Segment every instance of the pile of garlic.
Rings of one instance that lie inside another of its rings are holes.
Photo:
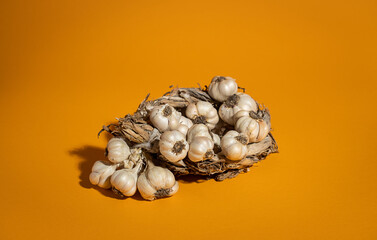
[[[109,161],[96,161],[89,177],[91,184],[107,189],[111,188],[120,195],[129,197],[134,195],[138,189],[143,198],[147,200],[152,200],[173,195],[178,191],[179,186],[173,174],[170,170],[155,165],[151,160],[144,157],[140,148],[136,148],[130,149],[126,142],[122,139],[113,137],[108,143],[107,148],[107,156]]]
[[[248,147],[253,143],[258,143],[267,137],[271,129],[269,116],[261,118],[259,105],[252,97],[243,92],[238,92],[239,88],[234,78],[228,77],[216,76],[212,80],[207,90],[208,95],[212,98],[211,101],[194,100],[187,98],[188,104],[183,108],[175,108],[168,104],[159,104],[148,110],[147,117],[157,133],[158,149],[158,159],[150,159],[154,157],[148,153],[144,154],[144,150],[139,143],[130,147],[122,137],[113,137],[107,144],[107,156],[109,161],[98,161],[94,164],[90,178],[91,183],[103,188],[112,188],[115,192],[125,196],[133,196],[138,190],[143,198],[149,200],[170,196],[176,193],[178,189],[178,183],[175,179],[174,175],[169,169],[156,165],[153,161],[161,160],[176,166],[186,166],[185,162],[200,163],[214,159],[214,156],[221,155],[229,162],[241,161],[247,157]],[[219,131],[226,126],[226,131]]]

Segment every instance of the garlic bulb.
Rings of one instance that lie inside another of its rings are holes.
[[[125,196],[133,196],[135,193],[137,189],[137,183],[138,173],[142,165],[142,161],[140,161],[134,168],[130,169],[125,169],[117,170],[112,176],[110,181],[112,186],[118,191]]]
[[[242,133],[245,133],[248,137],[249,142],[259,142],[265,138],[268,134],[270,130],[270,122],[263,119],[254,119],[250,117],[246,116],[238,119],[235,125],[235,130]]]
[[[121,138],[119,138],[115,137],[111,139],[110,140],[107,145],[107,156],[110,161],[114,163],[119,163],[126,160],[129,157],[130,153],[130,149],[126,142]]]
[[[99,187],[107,189],[111,187],[110,180],[110,178],[115,171],[117,167],[116,163],[113,166],[110,162],[104,161],[96,161],[92,168],[92,171],[89,177],[90,182],[94,185],[98,185]]]
[[[189,149],[189,145],[186,141],[186,137],[180,132],[176,130],[172,130],[174,131],[167,131],[165,132],[161,135],[159,145],[161,154],[168,160],[171,162],[175,163],[185,158]]]
[[[199,124],[197,123],[202,123],[208,126],[209,129],[213,129],[218,122],[219,121],[219,117],[216,110],[211,103],[203,101],[197,101],[199,102],[189,104],[186,109],[186,116],[194,121],[194,123]]]
[[[230,160],[240,160],[245,158],[247,154],[248,148],[247,150],[248,139],[246,135],[242,133],[238,133],[237,131],[231,130],[226,133],[221,140],[221,147],[222,151],[226,157]]]
[[[167,104],[159,106],[155,107],[154,107],[150,114],[150,120],[155,127],[161,132],[164,132],[170,130],[174,130],[178,128],[180,124],[180,122],[181,114],[178,112],[172,107]]]
[[[235,125],[235,120],[234,116],[240,111],[244,111],[249,112],[254,111],[255,113],[258,109],[258,106],[254,99],[253,99],[248,95],[244,93],[238,93],[231,96],[220,106],[219,111],[220,118],[225,122],[231,125]]]
[[[236,93],[238,89],[238,86],[235,80],[236,79],[234,79],[230,77],[217,76],[212,79],[212,80],[208,88],[208,92],[210,96],[214,99],[218,101],[223,102],[230,96]]]
[[[202,136],[207,137],[212,139],[212,138],[211,134],[207,126],[203,124],[195,124],[188,130],[187,135],[187,142],[190,144],[194,138],[198,136]]]
[[[199,136],[194,138],[192,142],[190,144],[190,148],[188,154],[189,159],[194,162],[197,162],[202,161],[207,159],[211,159],[214,155],[214,150],[213,152],[214,144],[214,143],[212,139],[207,137],[201,136]]]
[[[137,187],[142,197],[147,200],[154,200],[159,198],[171,196],[175,194],[178,190],[179,186],[173,174],[170,170],[155,165],[150,161],[148,161],[148,165],[145,171],[141,173],[138,179],[137,183]]]

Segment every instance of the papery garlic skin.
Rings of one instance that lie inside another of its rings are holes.
[[[231,125],[234,125],[236,121],[237,120],[233,117],[240,111],[244,111],[249,112],[254,111],[255,113],[258,109],[258,106],[254,99],[253,99],[248,95],[244,93],[236,93],[228,98],[224,103],[220,106],[219,111],[220,118],[225,122]]]
[[[187,135],[187,142],[190,144],[194,138],[198,136],[202,136],[210,138],[212,138],[212,136],[208,128],[205,124],[195,124],[188,130]]]
[[[114,163],[119,163],[126,160],[129,156],[131,152],[130,153],[130,149],[126,142],[121,138],[113,137],[115,138],[110,139],[107,145],[107,156],[110,161]]]
[[[226,133],[221,140],[221,147],[222,151],[227,158],[227,159],[236,161],[237,160],[241,160],[245,158],[247,154],[248,148],[247,150],[248,139],[246,135],[233,130],[231,130]]]
[[[186,137],[180,132],[176,130],[172,130],[174,131],[167,131],[162,134],[161,135],[159,145],[160,151],[163,156],[169,161],[174,163],[179,161],[185,158],[189,149],[189,146],[186,140]]]
[[[167,104],[163,105],[154,107],[150,114],[150,120],[152,123],[154,127],[155,127],[162,133],[166,131],[173,130],[177,129],[179,127],[180,123],[181,114],[172,107]]]
[[[238,86],[234,78],[228,77],[217,76],[212,79],[212,80],[208,88],[208,92],[211,97],[216,100],[220,102],[224,102],[228,97],[234,94],[238,91]]]
[[[212,139],[207,137],[199,136],[194,138],[192,142],[190,144],[190,150],[189,148],[188,156],[191,161],[196,162],[202,161],[207,159],[211,159],[214,155],[214,150],[213,152],[214,144],[214,143]]]
[[[179,188],[179,185],[174,176],[172,172],[168,169],[157,166],[155,166],[152,162],[148,162],[148,165],[146,170],[140,174],[137,183],[137,187],[142,197],[147,200],[154,200],[159,198],[171,196],[177,192]]]
[[[235,130],[242,133],[245,133],[248,137],[249,142],[253,143],[254,142],[259,142],[265,138],[268,134],[270,130],[270,127],[268,123],[262,119],[258,120],[245,116],[247,117],[242,117],[238,119],[235,125]]]
[[[106,161],[96,161],[92,168],[92,171],[89,177],[90,182],[94,185],[98,185],[99,187],[107,189],[111,187],[110,178],[114,172],[115,172],[117,167],[116,165]]]
[[[213,129],[218,122],[219,121],[219,117],[217,111],[213,106],[211,103],[203,101],[197,101],[199,102],[189,104],[186,109],[186,116],[191,119],[196,123],[202,123],[206,125],[209,129]]]

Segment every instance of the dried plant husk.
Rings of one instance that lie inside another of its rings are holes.
[[[112,124],[108,126],[104,126],[100,133],[105,130],[114,136],[123,138],[132,147],[137,147],[142,148],[145,153],[150,154],[156,159],[156,164],[167,168],[173,172],[176,176],[189,175],[200,175],[220,181],[229,178],[233,178],[242,173],[247,172],[252,165],[257,162],[266,158],[269,154],[278,152],[278,147],[276,142],[271,133],[264,139],[260,142],[256,143],[248,144],[248,154],[244,159],[237,161],[228,160],[221,152],[216,151],[212,159],[199,162],[192,162],[187,157],[178,164],[174,164],[168,161],[159,153],[158,144],[160,133],[151,123],[149,119],[149,114],[152,109],[157,106],[167,104],[177,109],[178,111],[183,112],[190,103],[198,101],[206,101],[211,103],[217,110],[221,104],[210,97],[205,89],[200,88],[174,88],[163,96],[154,100],[148,101],[149,95],[142,101],[137,110],[133,115],[128,114],[123,118],[119,118],[117,124]],[[214,130],[221,138],[227,130],[230,130],[234,128],[221,121],[220,121]],[[257,118],[269,117],[269,110],[260,108],[254,117]]]

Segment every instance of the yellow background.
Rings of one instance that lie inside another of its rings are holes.
[[[377,5],[374,1],[98,1],[2,1],[0,8],[0,104],[1,110],[0,239],[158,239],[352,239],[377,239],[377,158],[376,153]],[[245,174],[227,181],[180,182],[180,190],[174,197],[152,202],[141,201],[140,196],[123,200],[115,199],[111,192],[94,189],[87,180],[93,161],[104,159],[105,135],[97,139],[97,133],[103,125],[134,111],[148,92],[154,99],[165,93],[172,84],[187,87],[207,84],[214,75],[232,76],[258,101],[266,105],[272,113],[273,133],[279,144],[280,153],[272,155]]]

